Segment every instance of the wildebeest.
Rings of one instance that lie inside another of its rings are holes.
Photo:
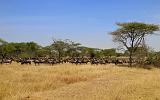
[[[2,59],[0,59],[0,64],[2,64]]]
[[[7,64],[11,64],[13,60],[11,59],[2,59],[0,62],[1,64],[6,63]]]
[[[33,61],[36,67],[37,63],[39,65],[41,62],[37,59],[36,59]]]
[[[24,59],[20,61],[21,63],[21,65],[26,64],[32,65],[31,64],[31,60],[27,59]]]
[[[59,63],[58,61],[54,59],[51,59],[47,61],[48,64],[53,65]]]
[[[117,59],[118,60],[115,60],[114,64],[115,62],[115,65],[119,64],[123,64],[123,62],[122,61]]]
[[[97,66],[99,62],[98,59],[94,58],[90,60],[91,65],[96,64]]]

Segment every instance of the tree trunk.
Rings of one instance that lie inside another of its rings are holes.
[[[59,51],[58,56],[58,60],[60,64],[61,55],[61,51]]]
[[[130,51],[129,58],[129,67],[132,67],[132,62],[133,58],[132,60],[133,53],[134,52]]]

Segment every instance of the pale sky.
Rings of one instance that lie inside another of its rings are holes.
[[[20,42],[33,41],[38,43],[44,46],[48,45],[52,43],[52,38],[69,39],[80,43],[85,46],[100,48],[110,48],[117,47],[113,42],[111,36],[106,33],[113,31],[117,28],[115,22],[122,22],[137,21],[149,23],[160,24],[160,0],[0,0],[0,38],[10,42]],[[147,39],[147,43],[153,48],[160,51],[160,35],[154,35]]]

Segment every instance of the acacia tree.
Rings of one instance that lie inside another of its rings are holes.
[[[76,43],[68,39],[63,40],[61,39],[53,39],[53,45],[52,43],[53,50],[57,52],[58,56],[58,60],[60,61],[61,57],[64,56],[68,56],[72,57],[76,55],[77,54],[79,49],[79,45],[82,45],[80,43]]]
[[[110,34],[113,36],[113,41],[116,42],[120,43],[124,48],[128,50],[129,54],[129,66],[132,66],[133,58],[133,56],[137,49],[144,41],[146,36],[152,34],[154,34],[155,31],[159,31],[159,26],[157,25],[152,24],[148,24],[141,22],[128,22],[126,23],[118,23],[116,24],[120,27],[118,29],[114,31],[109,33]]]
[[[80,48],[78,47],[82,44],[74,42],[70,40],[68,44],[69,44],[68,48],[67,49],[67,53],[66,51],[67,55],[66,56],[74,57],[78,55],[79,55]]]
[[[58,39],[53,39],[53,43],[52,46],[54,50],[58,53],[58,59],[60,63],[60,60],[63,55],[65,51],[67,51],[68,46],[69,48],[69,40],[68,39],[64,40]]]

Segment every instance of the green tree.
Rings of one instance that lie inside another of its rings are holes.
[[[67,49],[65,56],[67,56],[74,57],[79,55],[80,53],[80,47],[78,47],[82,44],[74,42],[70,40],[68,43],[68,45],[66,49]]]
[[[35,57],[35,55],[36,51],[41,47],[36,43],[32,42],[27,42],[26,45],[26,51],[25,52],[29,55],[31,56],[29,57]]]
[[[55,51],[58,55],[58,57],[59,63],[62,57],[65,53],[66,51],[67,53],[67,49],[69,46],[69,40],[68,39],[64,40],[58,39],[53,39],[53,45],[52,43],[53,51]]]
[[[7,44],[1,45],[0,47],[0,51],[2,59],[3,59],[7,57],[12,57],[13,55],[13,50],[14,52],[16,48],[11,44],[9,43]]]
[[[129,53],[129,66],[132,66],[133,58],[134,51],[135,53],[137,49],[142,43],[145,39],[146,36],[150,34],[154,34],[155,31],[159,31],[159,26],[157,25],[152,24],[148,24],[140,22],[130,22],[126,23],[117,23],[117,24],[119,27],[120,28],[110,33],[113,37],[114,42],[118,42],[119,43],[127,49]]]
[[[25,57],[34,57],[35,56],[35,52],[37,51],[40,46],[37,44],[33,42],[28,42],[26,43],[22,42],[20,43],[9,43],[1,45],[0,46],[0,52],[1,58],[10,57],[21,57],[18,55],[22,55],[24,57],[23,55],[28,55]]]
[[[113,49],[103,49],[102,52],[104,56],[116,56],[116,49],[112,48]]]
[[[51,51],[53,51],[53,50],[52,46],[47,46],[43,47],[40,47],[40,48],[36,50],[35,57],[51,57],[55,56],[55,53]]]
[[[0,38],[0,45],[3,45],[8,43],[8,42]]]

